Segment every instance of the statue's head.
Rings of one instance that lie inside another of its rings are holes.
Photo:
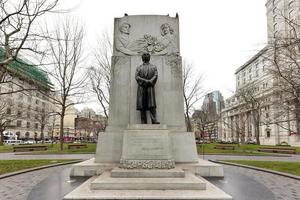
[[[144,63],[148,63],[150,60],[150,54],[148,53],[143,53],[142,56],[142,60]]]
[[[119,30],[120,32],[125,34],[129,34],[130,32],[131,25],[128,23],[123,23],[119,28]]]
[[[160,26],[160,31],[162,36],[164,36],[168,34],[172,34],[171,35],[174,33],[174,29],[167,23],[163,24]]]

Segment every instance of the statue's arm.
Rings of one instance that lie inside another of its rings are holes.
[[[132,51],[124,47],[124,46],[120,39],[117,39],[116,42],[115,47],[117,48],[115,49],[125,54],[126,55],[137,55],[137,52]]]
[[[156,83],[158,76],[157,68],[155,66],[153,70],[154,70],[154,75],[149,81],[152,86],[154,86]]]
[[[145,79],[140,77],[139,75],[140,71],[140,69],[137,69],[136,71],[135,78],[138,84],[138,85],[143,86],[149,81]]]

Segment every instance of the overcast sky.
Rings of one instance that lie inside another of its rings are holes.
[[[204,86],[205,90],[220,90],[226,98],[232,94],[231,91],[235,90],[235,78],[234,73],[237,68],[242,65],[266,44],[267,38],[266,12],[264,0],[187,0],[183,1],[165,0],[153,0],[149,1],[131,0],[109,0],[105,1],[95,0],[63,0],[63,7],[77,7],[69,14],[79,19],[85,26],[88,46],[94,47],[96,39],[103,31],[112,29],[114,17],[123,17],[125,12],[130,15],[145,14],[154,14],[163,15],[170,14],[173,18],[178,12],[180,23],[180,40],[181,54],[183,58],[193,62],[198,73],[204,73],[205,77]]]

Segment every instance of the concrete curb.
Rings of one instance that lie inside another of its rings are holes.
[[[32,168],[27,169],[23,170],[16,171],[14,172],[8,173],[1,175],[0,174],[0,179],[2,179],[17,175],[30,172],[38,170],[45,169],[49,168],[54,167],[65,165],[73,164],[78,163],[84,161],[82,160],[76,160],[67,162],[61,163],[59,163],[48,165]]]
[[[213,154],[207,153],[209,154],[204,154],[204,156],[212,156],[210,155],[214,156],[212,155],[221,156],[242,156],[249,157],[253,156],[264,157],[292,157],[292,155],[299,155],[297,154],[288,155],[286,154],[270,154],[258,155],[260,154],[256,155],[250,155],[234,154]],[[199,154],[198,152],[198,156],[203,156],[203,154]]]
[[[261,168],[256,167],[252,166],[245,165],[233,163],[221,161],[212,160],[208,160],[215,163],[229,165],[233,166],[246,168],[254,170],[256,170],[269,173],[277,175],[282,176],[289,178],[296,179],[296,180],[300,180],[300,176],[290,174],[282,172],[280,172],[272,170]]]

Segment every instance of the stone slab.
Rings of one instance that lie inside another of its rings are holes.
[[[95,158],[93,158],[88,160],[72,165],[70,174],[71,178],[73,176],[81,176],[86,177],[98,175],[102,174],[104,171],[111,170],[116,167],[118,167],[119,163],[97,163],[95,162]]]
[[[169,177],[176,178],[181,178],[185,177],[185,173],[182,169],[175,167],[177,168],[169,169],[155,169],[151,170],[137,169],[128,169],[114,168],[111,172],[111,177],[120,178],[130,178],[128,177],[135,178],[151,178],[149,177],[156,178],[165,178]]]
[[[107,130],[104,134],[99,134],[98,139],[96,152],[95,157],[95,162],[100,163],[114,162],[118,162],[120,160],[122,152],[123,138],[123,131],[117,130],[110,130],[112,131]],[[107,129],[113,129],[113,127],[108,126]]]
[[[170,145],[169,132],[167,129],[129,129],[124,131],[123,146],[122,156],[121,160],[167,160],[172,159],[172,154]],[[148,126],[154,128],[156,126]]]
[[[206,160],[198,159],[198,163],[182,163],[176,164],[176,168],[180,168],[184,170],[189,171],[197,175],[205,177],[224,177],[224,173],[222,164],[217,164]],[[119,162],[107,163],[95,163],[95,161],[93,157],[92,159],[82,162],[76,164],[72,166],[71,175],[72,176],[93,176],[98,175],[107,170],[111,170],[119,166]]]
[[[224,177],[224,174],[223,165],[211,162],[206,160],[198,159],[198,162],[196,163],[182,163],[176,164],[176,166],[183,169],[200,176],[205,177]]]
[[[181,178],[117,178],[111,177],[111,174],[108,170],[101,174],[101,175],[91,182],[91,189],[94,190],[206,190],[206,183],[201,179],[190,173],[186,173],[185,177]]]
[[[166,124],[129,124],[127,128],[127,130],[142,130],[140,129],[145,130],[167,130],[168,128]]]
[[[196,147],[195,134],[192,132],[170,132],[170,136],[172,149],[172,153],[176,163],[185,163],[189,162],[196,163],[198,162],[198,155]]]
[[[232,197],[204,179],[198,177],[203,180],[206,184],[206,190],[91,190],[90,185],[97,177],[92,177],[80,186],[64,197],[64,200],[111,200],[115,199],[122,200],[136,200],[140,199],[147,200],[204,200],[232,200]]]

